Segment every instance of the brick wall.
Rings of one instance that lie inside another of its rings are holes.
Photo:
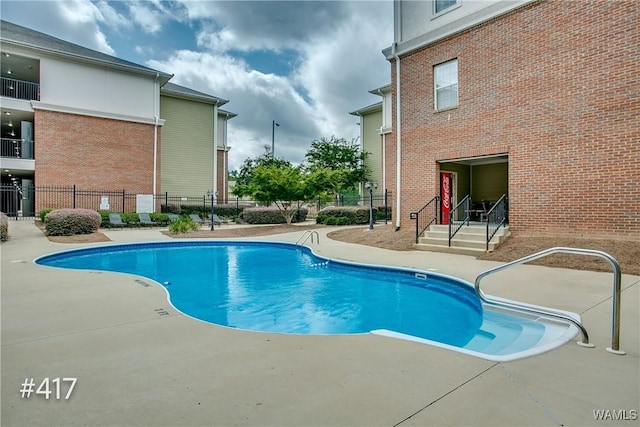
[[[36,110],[34,119],[35,141],[35,183],[39,186],[69,186],[74,184],[79,188],[101,190],[123,190],[143,194],[153,194],[154,129],[153,125],[56,112]],[[160,157],[157,161],[158,187],[160,174]],[[160,140],[161,128],[158,128],[158,154],[160,149]]]
[[[640,235],[640,140],[638,64],[638,4],[634,1],[585,1],[544,1],[532,4],[401,57],[402,137],[402,197],[401,226],[409,226],[409,212],[416,210],[438,193],[439,161],[478,156],[508,153],[510,225],[514,231],[560,233],[576,230],[581,234]],[[459,106],[445,111],[434,112],[433,87],[433,65],[458,58]],[[396,133],[387,137],[387,188],[395,189]],[[392,60],[393,113],[396,118],[395,91],[395,65]]]

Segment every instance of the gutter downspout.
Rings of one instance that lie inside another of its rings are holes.
[[[362,114],[358,113],[359,121],[359,132],[361,154],[364,151],[364,118]],[[359,193],[363,196],[362,199],[364,203],[364,183],[360,182],[359,187]]]
[[[154,83],[154,131],[153,162],[153,193],[154,195],[158,194],[157,187],[157,173],[158,151],[158,141],[159,111],[159,95],[160,91],[158,85],[159,74],[157,71]]]
[[[382,144],[381,148],[382,154],[381,163],[382,161],[382,184],[384,192],[386,193],[387,184],[386,181],[386,134],[384,133],[385,123],[386,100],[384,95],[380,89],[377,89],[378,95],[383,98],[383,110],[382,108],[383,122],[381,128],[379,129],[379,133],[382,137],[381,144]]]
[[[217,165],[218,129],[218,106],[219,102],[217,99],[214,105],[214,109],[213,116],[214,114],[213,131],[213,191],[215,192],[218,190],[217,185],[218,184],[217,179],[217,173],[218,169]]]
[[[396,51],[397,43],[392,44],[392,55],[395,60],[396,76],[396,143],[397,147],[396,160],[396,225],[395,231],[399,231],[400,227],[401,185],[401,156],[402,152],[401,127],[401,97],[400,74],[400,59]]]

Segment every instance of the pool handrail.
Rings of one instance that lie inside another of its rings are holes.
[[[321,243],[320,242],[319,235],[317,231],[313,230],[306,230],[302,235],[296,242],[295,244],[298,245],[303,245],[307,240],[311,239],[311,244],[313,244],[314,240],[313,236],[315,235],[317,240],[317,244]]]
[[[612,268],[614,276],[613,282],[612,311],[612,330],[611,347],[605,348],[608,352],[619,355],[627,354],[619,348],[620,319],[621,277],[621,270],[619,264],[616,259],[607,253],[596,250],[562,247],[554,247],[533,254],[508,263],[483,272],[475,278],[475,287],[476,293],[481,300],[488,304],[498,306],[502,306],[534,314],[547,316],[562,319],[575,325],[582,332],[582,340],[576,344],[587,347],[592,347],[595,345],[589,343],[589,338],[586,330],[580,322],[569,316],[554,311],[535,308],[514,303],[508,303],[504,301],[493,299],[485,295],[480,288],[480,283],[483,278],[489,275],[509,268],[518,265],[556,253],[565,253],[583,255],[597,256],[603,258],[609,263]]]

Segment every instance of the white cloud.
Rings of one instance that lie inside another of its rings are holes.
[[[145,32],[150,33],[156,33],[162,29],[163,17],[162,12],[153,7],[151,7],[152,3],[134,1],[126,3],[132,18],[136,23],[142,27]]]
[[[348,112],[381,100],[367,91],[390,82],[390,67],[380,51],[392,42],[392,2],[186,2],[187,16],[202,20],[197,39],[202,52],[179,52],[166,61],[150,61],[147,65],[174,73],[173,82],[232,101],[222,107],[239,114],[229,123],[230,169],[237,168],[246,157],[253,157],[262,153],[264,145],[271,145],[272,120],[276,120],[281,126],[276,129],[276,155],[296,163],[302,161],[311,142],[321,137],[334,135],[350,139],[358,135],[357,119]],[[276,51],[295,48],[300,54],[300,60],[290,78],[262,73],[250,69],[246,62],[230,55],[231,50],[255,51],[261,49]]]
[[[350,4],[349,20],[344,22],[339,29],[323,38],[305,46],[305,60],[296,73],[295,80],[306,89],[316,109],[329,112],[323,127],[337,136],[343,136],[348,133],[357,131],[353,117],[348,112],[381,100],[367,91],[390,82],[390,66],[380,51],[390,43],[392,35],[380,31],[380,17],[387,17],[391,10],[390,5],[385,3],[355,2]]]
[[[181,50],[165,61],[149,61],[148,66],[176,74],[172,82],[219,97],[230,100],[223,108],[238,114],[229,124],[229,143],[232,147],[230,155],[230,168],[234,169],[240,166],[246,157],[254,157],[262,153],[264,145],[271,145],[272,120],[276,120],[280,125],[276,131],[276,155],[297,163],[302,161],[310,142],[321,135],[316,120],[317,113],[298,93],[287,78],[270,74],[266,74],[250,69],[243,60],[226,55],[217,55]]]
[[[107,26],[117,31],[127,30],[131,30],[133,25],[130,20],[129,20],[115,9],[105,0],[101,0],[95,3],[95,5],[98,9],[103,17],[102,22]]]
[[[105,20],[99,8],[94,5],[90,0],[68,0],[56,2],[50,1],[20,1],[2,0],[2,18],[19,25],[23,25],[36,30],[64,40],[80,44],[85,47],[99,51],[114,56],[115,52],[108,42],[106,36],[101,30],[98,24]]]
[[[331,1],[238,1],[198,2],[186,1],[182,3],[187,10],[189,18],[201,20],[201,30],[197,35],[202,47],[217,51],[234,49],[247,51],[264,49],[277,50],[288,48],[299,48],[304,44],[310,42],[319,35],[330,33],[345,19],[347,3]]]

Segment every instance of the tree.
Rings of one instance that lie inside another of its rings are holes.
[[[291,224],[293,218],[297,211],[294,207],[294,202],[308,199],[310,190],[306,184],[304,175],[300,167],[294,167],[290,165],[263,164],[253,168],[250,183],[247,187],[249,194],[257,201],[266,205],[275,204],[282,214],[288,224]]]
[[[232,194],[238,197],[251,196],[252,189],[250,187],[254,171],[257,167],[262,166],[292,167],[291,163],[286,160],[278,158],[274,158],[270,153],[270,149],[265,146],[265,153],[254,158],[246,158],[241,168],[236,173],[236,184],[232,191]]]
[[[308,171],[313,172],[324,168],[334,172],[333,180],[335,184],[333,190],[336,195],[342,191],[353,189],[357,187],[359,183],[366,181],[366,175],[370,172],[364,163],[368,153],[360,151],[360,147],[356,138],[349,142],[343,138],[338,138],[332,136],[328,139],[323,137],[319,140],[313,141],[309,150],[306,155],[307,167]]]

